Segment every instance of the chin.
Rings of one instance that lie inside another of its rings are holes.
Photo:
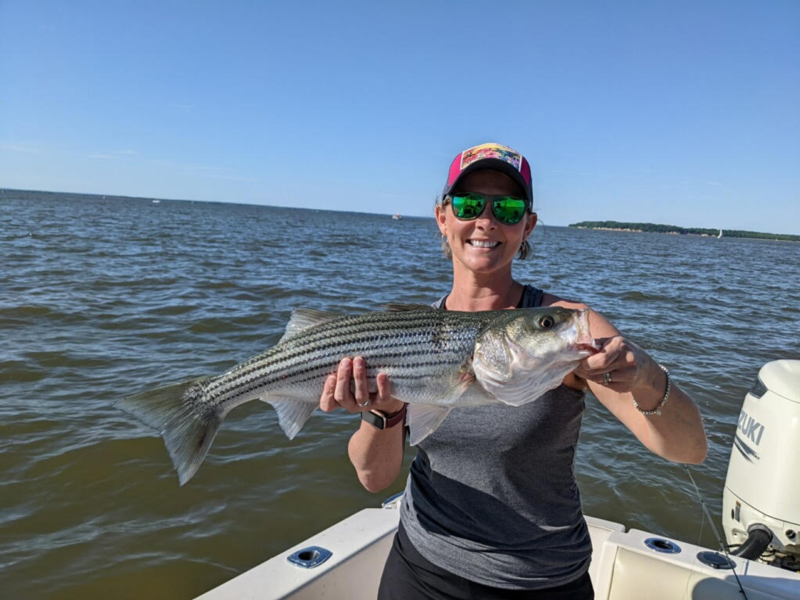
[[[502,270],[504,268],[509,266],[513,260],[513,257],[484,258],[480,257],[464,257],[466,258],[461,260],[462,264],[471,271],[476,273],[487,274]]]

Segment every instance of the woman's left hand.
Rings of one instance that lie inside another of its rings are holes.
[[[643,350],[631,341],[618,335],[595,340],[600,347],[598,352],[586,358],[580,362],[574,373],[580,377],[620,393],[628,392],[646,387],[655,387],[662,372],[657,363]]]

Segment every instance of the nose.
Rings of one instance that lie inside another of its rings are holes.
[[[476,220],[476,227],[482,230],[489,230],[497,227],[497,222],[492,209],[491,205],[487,202],[483,210]]]
[[[493,229],[497,226],[497,221],[493,211],[491,202],[487,202],[480,214],[475,219],[475,226],[482,230]]]

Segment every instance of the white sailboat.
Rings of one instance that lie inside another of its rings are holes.
[[[723,237],[723,233],[722,229],[719,229],[719,233],[717,237],[718,239]]]

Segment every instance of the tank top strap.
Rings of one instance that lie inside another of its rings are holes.
[[[518,308],[536,308],[541,306],[544,292],[542,290],[528,284],[525,284],[523,292]]]

